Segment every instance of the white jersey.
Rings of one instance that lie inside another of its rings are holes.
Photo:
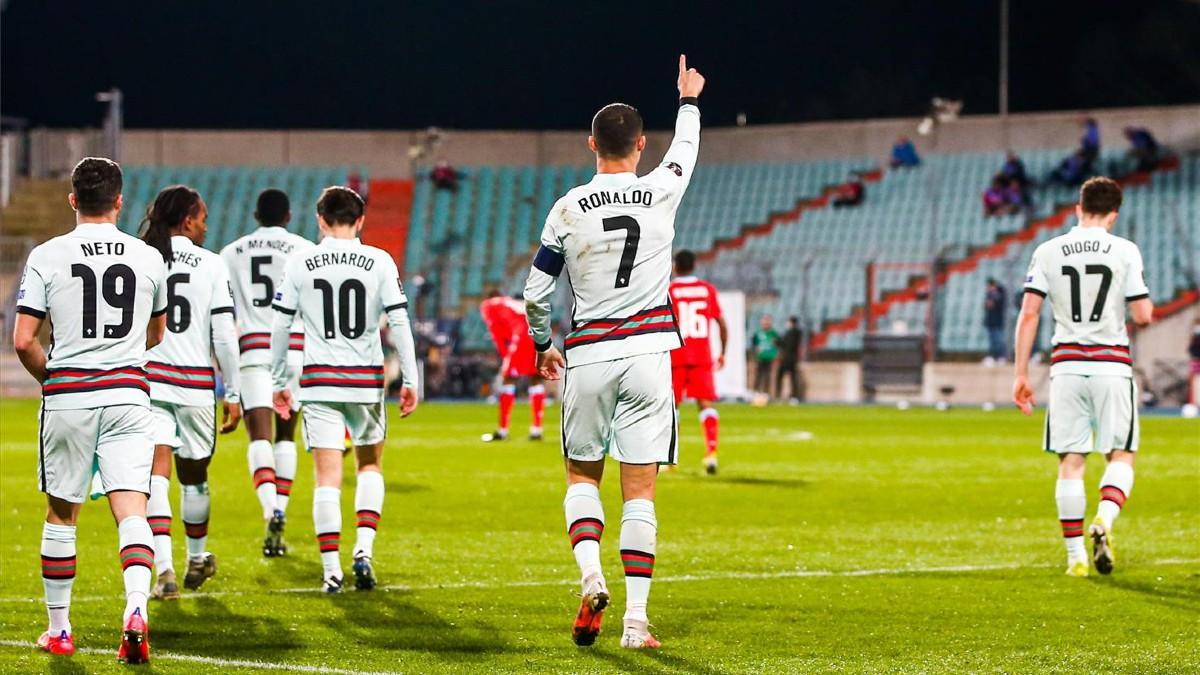
[[[1049,298],[1055,321],[1051,374],[1105,375],[1132,376],[1132,363],[1126,326],[1126,303],[1150,296],[1144,277],[1142,257],[1136,244],[1098,227],[1077,227],[1044,243],[1035,250],[1026,279],[1025,290]]]
[[[326,237],[319,245],[292,256],[287,263],[283,281],[273,303],[277,313],[272,336],[272,368],[276,391],[284,389],[287,382],[285,349],[288,327],[294,317],[300,321],[304,334],[303,365],[300,378],[300,401],[374,403],[382,400],[384,383],[383,356],[379,325],[380,314],[387,314],[393,338],[400,356],[402,377],[406,385],[415,386],[416,366],[411,329],[408,325],[407,304],[395,262],[381,249],[364,245],[357,239]]]
[[[233,325],[234,309],[228,274],[224,261],[216,254],[196,245],[185,236],[174,236],[171,240],[174,260],[168,269],[166,280],[167,297],[166,334],[163,342],[148,352],[146,368],[151,387],[151,400],[190,406],[212,406],[214,402],[215,376],[211,355],[215,341]],[[229,399],[237,400],[237,352],[230,349],[232,364],[221,362]]]
[[[550,299],[558,276],[565,266],[574,296],[572,330],[565,338],[565,355],[568,368],[638,355],[670,351],[682,345],[668,296],[676,213],[693,172],[699,147],[700,115],[697,106],[685,103],[679,108],[674,139],[660,166],[642,178],[633,173],[597,174],[590,183],[573,188],[555,203],[546,220],[539,248],[526,284],[525,296],[531,336],[541,352],[550,345]]]
[[[82,223],[71,232],[38,245],[29,255],[17,300],[17,312],[49,319],[52,328],[46,380],[43,384],[43,409],[50,410],[93,408],[118,405],[149,405],[149,387],[144,370],[147,323],[167,310],[165,264],[160,253],[137,238],[120,232],[113,224]]]
[[[272,300],[279,286],[287,260],[294,253],[310,249],[314,243],[281,227],[259,227],[255,231],[236,240],[222,249],[221,256],[228,266],[240,334],[241,365],[246,366],[269,364],[270,333],[274,317],[271,308]],[[298,354],[302,347],[302,333],[298,324],[293,329],[294,343],[292,347]]]

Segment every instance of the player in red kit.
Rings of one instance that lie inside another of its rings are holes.
[[[682,346],[671,353],[675,402],[678,407],[685,396],[696,400],[700,411],[699,418],[705,433],[706,450],[703,462],[708,474],[715,474],[717,469],[717,452],[719,416],[713,405],[716,395],[713,373],[724,366],[727,337],[727,326],[720,308],[717,291],[713,285],[694,276],[695,256],[691,251],[683,250],[676,253],[674,260],[675,277],[670,281],[669,294],[683,342]],[[714,365],[710,340],[711,321],[717,322],[720,339],[720,353]]]
[[[492,291],[480,306],[480,313],[491,334],[498,352],[502,359],[500,373],[504,383],[499,392],[499,422],[497,431],[481,436],[485,442],[502,441],[508,438],[510,417],[516,394],[516,379],[528,376],[531,383],[528,389],[532,411],[532,417],[529,435],[530,440],[541,440],[543,436],[542,424],[545,398],[545,390],[537,370],[534,344],[530,336],[523,302],[503,296],[497,291]]]

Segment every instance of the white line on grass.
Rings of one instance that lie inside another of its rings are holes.
[[[360,671],[299,664],[277,663],[254,660],[231,659],[158,651],[154,651],[151,656],[152,660],[169,660],[225,667],[232,667],[293,672],[314,673],[329,673],[337,675],[394,675],[394,671]],[[32,650],[36,646],[32,643],[16,640],[0,640],[0,647],[24,648]],[[93,655],[106,655],[115,656],[113,650],[83,647],[76,649],[78,653]]]
[[[671,583],[722,580],[762,580],[796,578],[860,577],[983,572],[1025,569],[1046,569],[1054,566],[1017,563],[999,563],[987,565],[965,565],[837,570],[781,570],[770,572],[714,572],[654,577],[656,583]],[[390,591],[411,591],[561,586],[576,584],[578,580],[519,580],[515,581],[481,580],[417,585],[394,584],[377,586],[377,590]],[[252,591],[197,591],[188,593],[186,597],[199,597],[212,598],[230,596],[260,595]],[[1138,566],[1147,566],[1200,564],[1200,559],[1168,558],[1141,562]],[[322,587],[314,587],[269,589],[262,593],[307,594],[325,593]],[[40,597],[0,597],[0,603],[42,602]],[[77,596],[72,598],[72,602],[111,601],[114,596]]]

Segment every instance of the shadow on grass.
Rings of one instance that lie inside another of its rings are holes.
[[[82,664],[60,657],[51,657],[47,664],[46,672],[56,675],[81,675],[88,672],[87,668]]]
[[[677,672],[696,673],[707,675],[719,675],[725,671],[710,667],[701,662],[690,660],[671,652],[655,650],[630,651],[619,648],[615,651],[603,650],[588,651],[596,659],[607,661],[619,672],[664,674]]]
[[[230,658],[259,658],[265,653],[283,653],[301,650],[306,647],[284,623],[271,615],[259,612],[246,614],[235,613],[219,598],[197,596],[184,602],[163,603],[153,609],[156,615],[153,638],[155,648]]]
[[[1157,584],[1148,582],[1134,581],[1118,577],[1096,582],[1107,584],[1121,590],[1133,592],[1146,596],[1150,601],[1176,609],[1182,610],[1195,614],[1200,614],[1200,585],[1192,586],[1169,585],[1161,583]]]
[[[806,487],[810,482],[800,479],[794,479],[748,476],[727,476],[719,474],[715,477],[705,476],[701,479],[708,482],[723,483],[737,485],[757,486],[796,489]]]
[[[365,592],[350,590],[342,594],[320,599],[330,603],[342,616],[324,615],[323,624],[350,643],[366,644],[379,649],[438,653],[443,656],[459,655],[466,657],[500,653],[509,649],[497,626],[474,617],[460,616],[451,621],[414,603],[410,591],[380,590]],[[347,578],[348,585],[353,589],[352,578]]]
[[[430,486],[424,484],[397,482],[399,481],[385,481],[385,492],[388,494],[405,494],[421,492],[427,492],[431,490]]]

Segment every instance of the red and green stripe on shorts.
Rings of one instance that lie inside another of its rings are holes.
[[[320,364],[304,365],[299,381],[300,387],[337,387],[382,389],[384,382],[384,372],[382,366],[340,366]]]
[[[635,577],[652,578],[655,556],[649,553],[630,549],[621,549],[620,553],[626,577]]]

